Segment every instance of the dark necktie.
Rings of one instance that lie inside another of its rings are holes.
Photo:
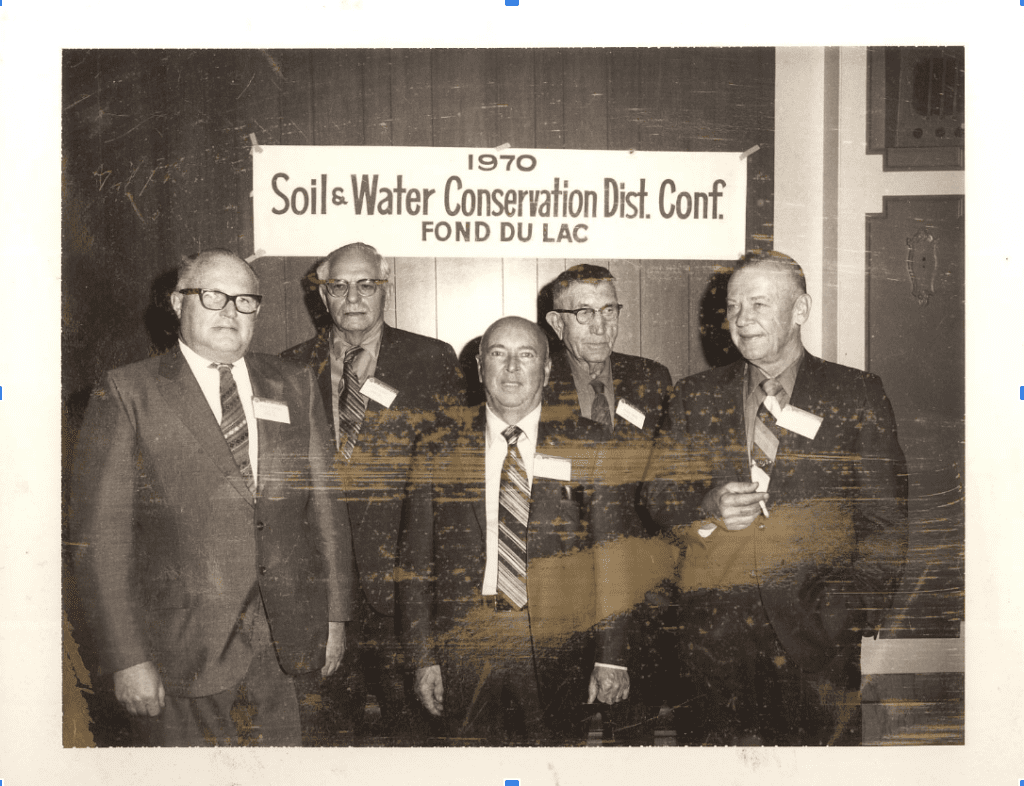
[[[591,419],[604,426],[610,431],[613,426],[612,418],[609,406],[604,392],[605,388],[604,384],[601,380],[593,379],[590,384],[594,391],[595,395],[591,411]]]
[[[520,610],[527,605],[526,574],[526,545],[530,503],[530,488],[523,458],[516,443],[523,432],[518,426],[510,426],[502,432],[508,444],[507,453],[502,469],[499,497],[498,555],[497,565],[497,588],[515,609]]]
[[[346,462],[351,458],[359,431],[360,431],[366,409],[367,399],[358,392],[359,384],[355,371],[355,363],[365,350],[358,346],[347,351],[344,359],[343,374],[343,388],[339,396],[339,444]]]
[[[783,432],[778,425],[772,410],[781,411],[781,403],[778,399],[778,394],[784,391],[783,387],[777,380],[770,378],[761,382],[761,387],[767,396],[759,407],[754,427],[752,454],[752,460],[763,469],[770,476],[778,453],[779,440]]]
[[[256,487],[249,458],[249,444],[247,423],[236,383],[231,372],[232,364],[210,364],[219,370],[220,378],[220,394],[222,410],[221,429],[237,465],[250,492],[255,495]]]

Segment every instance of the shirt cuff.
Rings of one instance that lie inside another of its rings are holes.
[[[595,667],[600,666],[619,670],[628,671],[627,667],[619,665],[603,663],[599,662],[595,662]]]

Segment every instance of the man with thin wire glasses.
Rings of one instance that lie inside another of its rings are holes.
[[[345,511],[353,525],[353,544],[358,571],[357,618],[349,660],[339,674],[323,684],[324,708],[316,722],[318,744],[383,743],[412,744],[424,739],[428,721],[415,699],[395,629],[395,572],[399,526],[411,454],[421,430],[430,425],[438,413],[465,402],[464,380],[453,348],[442,341],[395,328],[383,321],[391,285],[391,264],[373,246],[354,242],[334,250],[316,268],[319,295],[331,318],[331,325],[306,342],[285,351],[281,356],[307,364],[316,376],[325,413],[331,426],[336,448],[335,467],[343,485],[334,505]],[[371,723],[367,695],[375,697],[381,713],[379,724]]]

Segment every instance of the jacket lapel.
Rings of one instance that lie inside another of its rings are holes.
[[[730,452],[733,457],[733,469],[736,480],[750,481],[750,471],[746,440],[747,436],[744,414],[744,381],[746,373],[746,361],[740,360],[727,370],[727,375],[720,394],[724,396],[721,419],[719,426],[729,442],[729,435],[736,435],[733,441],[733,448]]]
[[[277,454],[273,447],[281,443],[280,430],[283,424],[271,420],[257,419],[257,425],[259,437],[258,493],[262,494],[269,478],[281,476],[276,467]],[[254,396],[277,401],[284,401],[284,382],[278,373],[255,356],[248,356],[247,363]],[[289,417],[295,415],[289,405]]]
[[[821,399],[821,373],[824,366],[820,360],[805,350],[795,382],[789,405],[815,413],[816,405]],[[798,455],[806,453],[811,441],[797,433],[784,430],[780,440],[776,462],[772,474],[772,482],[776,491],[792,473],[790,470],[799,463]]]
[[[480,407],[473,421],[469,433],[467,457],[468,465],[465,476],[470,483],[476,485],[480,490],[479,494],[474,495],[472,506],[480,531],[481,537],[486,544],[487,523],[486,516],[486,440],[485,435],[486,425],[485,404]]]
[[[161,359],[159,387],[170,409],[174,411],[200,447],[241,496],[253,504],[253,498],[236,464],[218,423],[199,385],[180,350],[175,348]]]

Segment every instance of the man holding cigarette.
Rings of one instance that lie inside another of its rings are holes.
[[[860,738],[860,639],[876,633],[902,577],[907,547],[907,477],[892,410],[879,377],[816,358],[805,350],[800,334],[812,308],[800,265],[781,253],[760,251],[744,258],[728,283],[727,317],[731,336],[744,360],[681,380],[673,394],[665,433],[657,446],[643,497],[654,518],[686,549],[679,581],[684,591],[680,624],[680,661],[700,698],[702,721],[692,742],[719,744],[856,744]]]

